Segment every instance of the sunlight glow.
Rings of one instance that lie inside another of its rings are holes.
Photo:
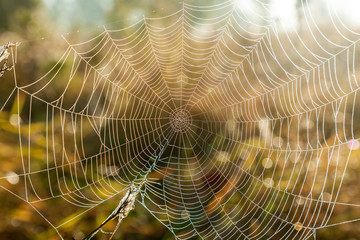
[[[295,0],[272,0],[271,3],[271,11],[273,15],[279,22],[285,30],[286,29],[292,28],[297,25],[296,24],[296,4]]]
[[[256,7],[253,0],[237,0],[236,5],[237,3],[237,7],[243,11],[243,13],[251,13],[254,8]]]
[[[355,25],[359,25],[360,23],[360,16],[359,12],[360,6],[360,1],[358,0],[340,0],[342,1],[336,0],[329,0],[331,1],[324,0],[325,2],[329,2],[331,9],[331,11],[336,11],[337,14],[342,18],[347,18],[350,22],[351,24]]]

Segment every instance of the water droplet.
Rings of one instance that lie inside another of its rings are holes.
[[[297,205],[304,205],[305,201],[305,198],[301,197],[297,197],[295,201]]]
[[[266,178],[264,181],[264,185],[269,188],[272,187],[273,187],[274,183],[273,179],[271,178]]]
[[[294,229],[297,231],[299,231],[303,229],[303,226],[301,222],[296,222],[294,225]]]
[[[274,137],[272,143],[274,147],[279,147],[280,148],[283,144],[283,139],[280,137]]]
[[[305,129],[310,129],[314,127],[314,121],[313,121],[309,119],[304,119],[306,120],[301,121],[300,126]]]
[[[181,218],[184,220],[188,220],[190,216],[188,211],[187,210],[183,210],[181,213]]]
[[[10,124],[14,126],[16,126],[20,125],[21,121],[22,121],[21,117],[17,114],[12,114],[9,119]]]
[[[224,151],[221,151],[217,153],[216,157],[217,161],[221,162],[222,163],[228,162],[230,161],[230,157],[229,153],[228,153]]]
[[[235,120],[230,119],[230,121],[229,119],[226,123],[226,128],[231,132],[235,132],[236,130],[237,124]]]
[[[351,150],[355,150],[359,149],[360,145],[359,141],[356,139],[352,139],[347,142],[347,147]]]
[[[273,161],[269,158],[264,158],[262,161],[262,166],[266,169],[268,169],[272,167],[273,165]]]
[[[17,184],[18,183],[20,179],[18,175],[19,174],[14,173],[16,172],[9,171],[6,175],[6,178],[9,183],[13,185]]]

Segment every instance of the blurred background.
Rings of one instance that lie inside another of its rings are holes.
[[[251,125],[251,117],[234,114],[238,119],[225,119],[224,125],[210,122],[204,128],[211,129],[212,135],[196,132],[190,138],[196,141],[196,134],[207,139],[204,144],[210,147],[220,149],[220,153],[208,152],[212,159],[217,159],[218,166],[237,156],[236,163],[248,166],[249,172],[257,176],[263,175],[267,185],[274,185],[273,179],[285,179],[280,182],[283,190],[289,187],[293,175],[302,176],[302,180],[311,182],[311,175],[321,183],[328,177],[325,173],[333,174],[346,172],[346,179],[341,179],[342,189],[338,201],[355,204],[355,209],[348,205],[336,206],[331,221],[335,223],[359,218],[360,188],[358,183],[360,169],[359,128],[354,122],[360,120],[351,107],[359,110],[359,104],[355,97],[349,97],[349,101],[339,103],[340,114],[334,117],[330,107],[318,114],[326,116],[320,123],[315,113],[297,121],[296,127],[288,123],[259,122]],[[54,219],[59,218],[58,224],[62,224],[60,234],[66,239],[80,239],[100,224],[116,206],[118,200],[104,202],[100,207],[71,221],[72,217],[80,213],[63,201],[51,203],[35,202],[33,206],[20,199],[24,191],[21,177],[17,174],[23,171],[21,158],[28,157],[35,164],[32,168],[41,169],[49,167],[43,159],[49,146],[45,134],[48,130],[48,109],[39,103],[29,103],[27,95],[21,92],[12,92],[15,86],[13,71],[8,71],[0,80],[0,99],[3,109],[0,113],[0,209],[2,215],[0,222],[0,239],[60,239],[54,229],[40,214],[46,213],[45,218]],[[102,33],[104,24],[111,29],[122,29],[139,21],[144,17],[162,17],[180,10],[183,2],[171,0],[139,0],[135,1],[99,0],[0,0],[0,46],[9,42],[17,42],[21,43],[17,49],[16,76],[24,87],[40,78],[57,64],[67,46],[62,36],[67,36],[74,42],[80,42]],[[138,203],[135,208],[123,222],[115,239],[175,239],[174,234],[158,220],[167,218],[153,213]],[[316,146],[316,125],[324,126],[321,146],[342,144],[352,138],[350,144],[343,144],[335,149],[337,160],[336,164],[316,164],[315,158],[329,159],[332,154],[315,156],[304,155],[286,156],[265,150],[268,143],[264,132],[272,131],[271,136],[277,140],[276,148],[287,147],[286,142],[290,140],[301,142],[303,149],[309,143]],[[302,36],[307,36],[307,28],[301,8],[303,0],[268,0],[269,8],[282,26],[283,32],[278,34],[286,40],[286,31],[294,26]],[[320,229],[316,232],[316,239],[360,239],[360,225],[357,221],[328,228]],[[338,1],[331,1],[339,16],[355,31],[360,28],[360,1]],[[328,17],[324,1],[309,0],[305,1],[316,11],[317,20],[333,40],[340,44],[357,39],[344,32],[344,36],[338,37],[333,29],[325,29],[333,20]],[[228,183],[234,180],[230,177],[223,178],[215,169],[203,178],[216,190],[218,199],[225,199],[232,190]],[[49,102],[63,89],[68,77],[64,75],[65,82],[59,81],[41,94],[41,98]],[[240,139],[249,144],[255,143],[264,148],[259,151],[250,148],[238,150],[238,146],[222,147],[228,143],[223,139],[230,138]],[[53,137],[67,141],[71,141],[73,126],[65,124],[65,129],[53,129]],[[312,197],[330,202],[335,199],[331,194],[333,186],[339,186],[339,178],[334,183],[319,190],[321,196]],[[90,132],[84,139],[88,139],[86,149],[88,154],[101,151],[100,142],[90,140],[94,137]],[[216,117],[204,114],[199,116],[196,120],[227,118],[229,113],[219,111]],[[197,5],[206,5],[219,4],[220,0],[207,1],[186,1],[186,3]],[[251,182],[246,187],[253,188],[264,194],[269,194],[267,188]],[[34,182],[39,185],[50,180],[49,174],[38,175]],[[229,201],[230,209],[236,209],[240,198],[235,193]],[[306,206],[314,212],[321,211],[300,199],[295,199],[297,206]],[[278,199],[273,199],[273,203],[267,203],[266,210],[270,212],[276,212],[274,205],[283,203]],[[239,0],[239,6],[244,9],[249,8],[255,3],[250,0]],[[177,153],[165,152],[169,156],[178,154],[185,159],[188,153],[180,147]],[[300,158],[306,163],[304,168],[294,170]],[[39,188],[36,195],[47,196],[46,187]],[[251,223],[250,231],[257,226],[263,226],[256,218]],[[317,221],[313,219],[303,219],[296,231],[301,231],[306,221]],[[302,192],[301,185],[292,184],[293,192]],[[340,65],[337,72],[344,73],[349,69],[349,64],[344,67]],[[69,57],[65,62],[69,73],[73,63]],[[53,149],[54,153],[61,155],[61,144]],[[23,152],[19,150],[19,139],[30,144],[23,144]],[[108,235],[103,234],[93,239],[108,239]],[[342,126],[340,137],[334,126]],[[152,118],[166,117],[155,112]],[[110,231],[116,223],[110,223],[108,228],[103,229]],[[214,202],[210,200],[204,208],[210,208]],[[331,46],[329,51],[334,54],[337,46]],[[75,98],[76,90],[82,86],[78,84],[73,87]],[[161,181],[167,174],[155,176]],[[85,129],[91,125],[90,121],[82,126]],[[301,58],[293,51],[295,61]],[[236,123],[239,118],[244,121],[243,125]],[[202,109],[194,109],[196,116]],[[32,121],[28,121],[29,111],[32,116]],[[191,169],[187,169],[186,174],[192,175]],[[318,43],[312,42],[312,46],[316,49]],[[328,54],[319,51],[319,57]],[[291,159],[292,165],[287,165],[287,159]],[[354,48],[354,56],[360,53]],[[339,59],[346,62],[348,56]],[[232,176],[227,170],[223,170],[228,176]],[[219,178],[222,184],[216,186]],[[69,137],[62,135],[65,130]],[[60,216],[59,209],[66,217]],[[283,46],[291,46],[285,41]],[[287,136],[298,136],[298,139],[292,138]],[[136,143],[144,146],[144,141]],[[285,176],[288,168],[290,176]],[[224,193],[221,189],[231,189]],[[275,107],[268,111],[276,112]],[[323,217],[329,213],[324,210]],[[266,172],[260,173],[259,167]],[[350,163],[341,165],[337,162]],[[307,189],[309,193],[316,190]],[[154,121],[155,126],[161,123]],[[268,239],[265,235],[260,239]],[[69,147],[68,152],[74,150]],[[165,170],[166,165],[160,167]],[[274,238],[281,239],[281,235]],[[281,167],[275,169],[274,165]]]

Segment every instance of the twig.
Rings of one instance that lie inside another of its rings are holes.
[[[83,240],[89,240],[93,238],[101,229],[102,227],[110,221],[113,220],[118,217],[118,222],[110,238],[110,240],[111,240],[113,236],[119,227],[121,222],[124,218],[126,218],[130,211],[134,209],[135,205],[136,198],[140,191],[143,184],[144,185],[146,181],[147,180],[143,180],[137,187],[133,183],[130,187],[130,188],[125,195],[121,200],[116,208],[105,221],[89,234],[85,237],[84,236]]]
[[[0,77],[2,77],[5,72],[5,71],[9,71],[13,69],[14,65],[8,66],[7,65],[8,59],[10,55],[10,53],[9,49],[17,46],[19,44],[15,43],[10,43],[9,41],[9,43],[4,45],[0,47],[0,63],[4,61],[0,69]]]
[[[140,193],[141,188],[147,181],[147,177],[150,172],[154,169],[157,163],[161,157],[169,143],[167,139],[160,152],[153,162],[150,167],[144,176],[140,172],[137,176],[141,176],[142,180],[136,187],[134,183],[135,179],[129,189],[125,195],[121,200],[116,208],[98,227],[85,237],[84,236],[83,240],[90,240],[100,231],[102,227],[110,221],[118,217],[118,222],[114,230],[110,233],[111,235],[109,239],[110,240],[112,239],[115,233],[118,229],[122,220],[127,217],[130,211],[134,209],[137,195]]]

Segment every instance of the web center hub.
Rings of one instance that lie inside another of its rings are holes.
[[[170,124],[172,128],[175,132],[186,132],[189,128],[191,124],[191,115],[188,110],[182,109],[176,109],[170,113]]]

